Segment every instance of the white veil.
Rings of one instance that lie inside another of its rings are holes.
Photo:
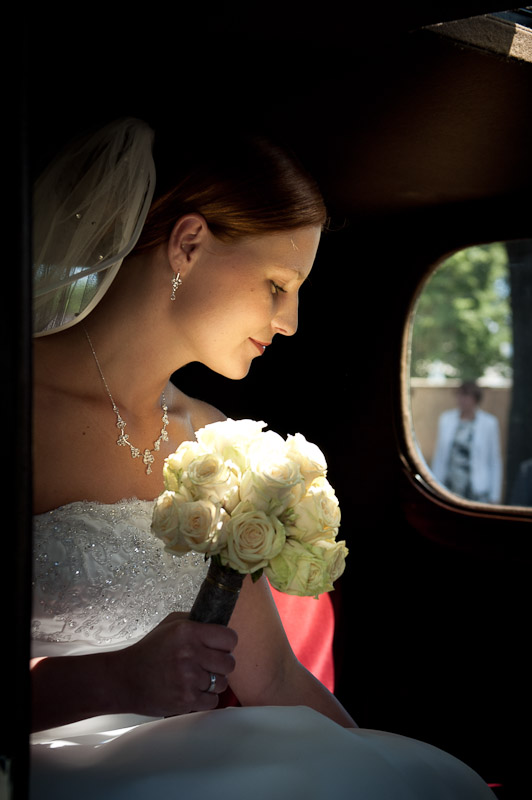
[[[100,300],[118,271],[123,259],[135,247],[149,210],[155,186],[155,170],[152,153],[153,131],[145,122],[132,118],[125,118],[112,123],[67,148],[45,171],[35,184],[33,199],[33,298],[34,336],[41,336],[67,328],[84,318]]]

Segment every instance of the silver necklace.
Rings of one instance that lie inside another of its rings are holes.
[[[121,416],[118,408],[113,398],[107,383],[88,332],[83,325],[84,331],[93,355],[95,362],[117,418],[116,426],[120,431],[116,444],[119,446],[126,446],[130,448],[132,458],[138,458],[142,456],[143,461],[146,466],[146,474],[149,475],[152,471],[152,465],[155,459],[153,453],[160,450],[161,442],[168,441],[168,435],[166,429],[169,421],[168,414],[168,409],[165,401],[164,392],[161,396],[162,418],[162,427],[159,436],[155,442],[152,449],[146,448],[143,452],[129,441],[129,436],[125,431],[126,423]]]

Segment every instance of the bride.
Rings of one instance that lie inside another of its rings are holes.
[[[174,141],[155,140],[156,184],[151,129],[138,120],[125,118],[73,145],[52,164],[37,184],[34,199],[34,604],[32,630],[33,728],[31,766],[31,797],[143,797],[146,792],[204,798],[210,788],[221,797],[255,796],[401,798],[423,797],[481,798],[494,796],[473,771],[452,757],[428,745],[391,734],[361,730],[335,697],[294,657],[265,580],[246,580],[228,628],[189,621],[186,616],[206,572],[202,558],[193,554],[180,558],[167,554],[149,531],[154,498],[162,491],[162,460],[204,425],[224,419],[223,412],[180,391],[169,376],[194,360],[231,379],[242,379],[277,335],[292,336],[297,328],[298,290],[310,273],[327,215],[316,185],[292,158],[263,139],[251,138],[183,147]],[[235,693],[241,708],[216,708],[226,688]]]

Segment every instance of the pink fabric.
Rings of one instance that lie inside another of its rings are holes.
[[[334,691],[334,665],[333,656],[334,614],[331,598],[328,594],[321,594],[317,600],[311,597],[299,597],[282,593],[271,587],[272,594],[292,648],[301,663],[314,675],[332,692]]]

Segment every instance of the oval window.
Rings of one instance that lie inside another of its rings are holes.
[[[425,283],[417,299],[409,331],[409,387],[412,434],[424,472],[432,482],[462,499],[477,503],[532,507],[532,314],[532,240],[477,245],[457,252],[440,263]]]

